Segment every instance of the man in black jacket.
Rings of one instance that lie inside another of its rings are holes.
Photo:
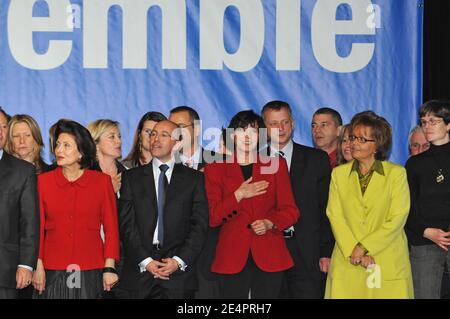
[[[286,242],[295,263],[294,267],[286,271],[284,287],[281,298],[323,298],[326,275],[329,266],[331,254],[334,244],[334,240],[329,222],[326,213],[331,172],[328,157],[325,152],[292,142],[294,127],[294,122],[291,109],[288,103],[281,101],[273,101],[266,104],[262,109],[262,113],[268,132],[270,143],[266,153],[271,156],[283,156],[287,162],[291,179],[292,188],[300,214],[298,222],[292,227],[284,231]]]
[[[9,116],[0,108],[0,299],[10,298],[17,298],[17,289],[22,289],[31,284],[32,272],[36,266],[39,242],[39,212],[38,208],[35,170],[33,166],[10,155],[3,151],[7,137]]]
[[[119,218],[120,232],[126,258],[120,282],[120,290],[128,293],[119,297],[140,298],[161,298],[182,299],[193,298],[197,285],[196,262],[204,244],[208,223],[208,207],[204,184],[203,174],[174,161],[173,149],[178,142],[175,136],[179,129],[175,123],[168,121],[161,121],[155,125],[150,138],[150,145],[153,159],[148,165],[123,172],[119,204]]]

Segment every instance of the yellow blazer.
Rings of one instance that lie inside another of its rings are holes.
[[[336,242],[333,252],[327,281],[325,298],[413,298],[413,291],[412,278],[407,241],[404,228],[410,208],[410,197],[405,168],[389,162],[382,161],[384,176],[375,171],[363,197],[360,187],[357,172],[351,170],[353,162],[336,167],[332,173],[327,211],[327,215],[330,221]],[[350,262],[350,257],[356,244],[361,243],[375,259],[376,267],[370,271],[361,266],[353,266]]]

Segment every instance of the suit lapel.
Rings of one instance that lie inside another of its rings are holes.
[[[294,143],[293,151],[291,160],[291,164],[289,172],[290,174],[292,184],[297,180],[299,176],[305,176],[305,174],[300,174],[304,171],[305,167],[304,155],[300,148],[299,144]]]
[[[174,167],[169,185],[168,186],[166,197],[165,206],[165,212],[164,212],[166,215],[167,208],[169,203],[176,201],[177,197],[184,191],[185,180],[183,171],[183,165],[181,164],[175,164]]]
[[[1,181],[3,181],[5,176],[10,172],[9,168],[11,167],[10,162],[10,155],[4,151],[3,154],[2,158],[0,161],[0,184],[1,186]]]
[[[142,188],[143,192],[143,195],[141,199],[143,204],[143,213],[146,215],[151,213],[152,218],[152,224],[156,225],[157,215],[158,210],[157,207],[157,199],[154,178],[152,161],[145,166],[144,172],[144,176],[147,176],[143,180]],[[152,215],[151,212],[155,212]],[[147,221],[147,218],[143,219]]]

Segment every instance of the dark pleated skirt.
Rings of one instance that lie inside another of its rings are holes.
[[[102,269],[91,270],[81,271],[76,273],[63,270],[46,270],[46,289],[40,296],[36,289],[33,293],[33,299],[97,299],[103,291],[103,280]]]

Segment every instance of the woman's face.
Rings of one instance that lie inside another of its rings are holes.
[[[142,150],[144,150],[148,152],[150,152],[150,136],[152,131],[154,127],[157,123],[156,121],[148,120],[149,121],[145,121],[142,130],[140,134],[140,141]]]
[[[376,143],[372,134],[372,128],[362,125],[357,125],[353,130],[352,134],[355,138],[351,143],[351,154],[353,158],[359,161],[370,160],[374,160],[376,151]],[[366,139],[365,144],[360,141],[361,139]]]
[[[351,161],[353,158],[351,152],[351,143],[349,139],[349,130],[348,128],[344,131],[343,135],[344,134],[342,139],[341,144],[342,155],[347,162]]]
[[[122,153],[121,147],[122,145],[121,137],[119,129],[116,127],[112,127],[108,129],[101,135],[97,144],[97,152],[104,157],[110,157],[114,159],[117,159],[121,157]]]
[[[56,161],[58,166],[65,167],[70,167],[77,164],[81,160],[82,156],[78,149],[74,136],[70,134],[66,133],[61,133],[58,137],[56,144],[55,151]]]
[[[237,152],[246,153],[252,152],[257,149],[258,139],[259,135],[258,133],[258,129],[251,126],[249,126],[244,129],[240,128],[235,129],[234,134],[235,143]]]
[[[31,130],[27,123],[20,122],[17,123],[11,128],[12,132],[12,141],[13,151],[15,155],[22,159],[30,162],[34,161],[33,155],[35,151],[38,146],[32,135]]]
[[[421,125],[423,129],[425,136],[428,141],[434,145],[442,145],[447,143],[450,141],[449,137],[450,123],[446,125],[443,119],[432,114],[428,114],[421,118]]]

